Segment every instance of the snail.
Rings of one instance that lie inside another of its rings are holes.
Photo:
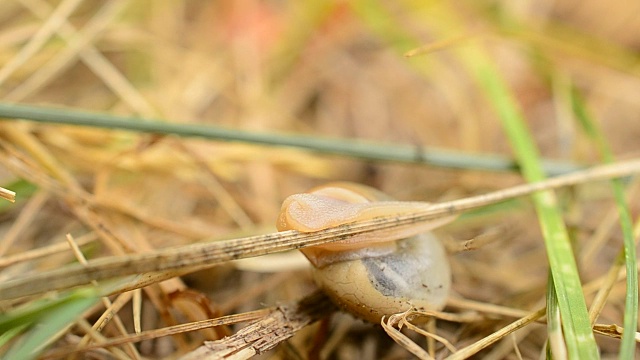
[[[318,286],[340,307],[360,318],[378,324],[382,317],[414,308],[420,310],[439,310],[443,308],[447,299],[451,282],[451,273],[445,250],[439,239],[427,231],[455,220],[455,215],[428,222],[372,235],[364,234],[344,240],[300,249],[313,266],[313,275]],[[335,226],[386,215],[397,215],[406,214],[417,209],[424,209],[427,203],[394,201],[382,192],[366,186],[342,182],[329,184],[312,189],[307,193],[292,195],[284,201],[276,224],[279,231],[292,230],[303,232],[313,232]]]

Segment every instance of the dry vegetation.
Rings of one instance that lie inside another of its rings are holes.
[[[640,93],[638,4],[597,1],[517,2],[464,2],[453,5],[424,5],[419,1],[312,1],[86,1],[2,0],[0,15],[0,101],[71,108],[117,115],[163,119],[175,123],[212,125],[257,132],[276,132],[408,144],[420,149],[445,148],[473,154],[513,154],[496,112],[455,51],[471,44],[481,44],[507,81],[543,157],[575,164],[601,163],[599,153],[570,109],[571,89],[577,88],[618,160],[638,157]],[[11,119],[0,121],[0,186],[18,192],[15,205],[0,198],[0,281],[64,266],[84,254],[88,259],[145,252],[168,247],[272,232],[282,199],[330,180],[347,180],[374,186],[401,200],[444,201],[506,188],[524,182],[517,172],[497,172],[362,160],[340,155],[325,155],[297,149],[61,125],[46,125]],[[223,326],[85,352],[81,358],[179,358],[208,341],[236,333],[250,321],[264,318],[272,307],[288,310],[316,289],[300,254],[285,253],[226,264],[109,297],[123,308],[99,335],[90,329],[108,306],[99,302],[87,308],[42,355],[86,344],[87,333],[95,344],[142,329],[147,330],[232,315]],[[526,199],[461,219],[439,231],[452,254],[453,291],[445,319],[423,326],[460,349],[544,307],[549,267],[535,211]],[[623,245],[610,188],[598,182],[559,191],[589,306]],[[338,312],[302,329],[260,358],[400,359],[413,357],[381,329]],[[542,319],[506,336],[476,356],[486,359],[544,358],[548,330]],[[623,324],[625,293],[624,277],[616,281],[596,323],[604,325]],[[441,342],[431,343],[416,329],[404,329],[406,335],[440,359],[452,354]],[[621,341],[610,335],[595,335],[603,358],[615,358]],[[12,311],[29,299],[0,302],[0,312]],[[402,54],[427,43],[426,54],[408,58]],[[638,196],[628,190],[632,214],[638,213]],[[81,250],[74,253],[67,243],[67,233]]]

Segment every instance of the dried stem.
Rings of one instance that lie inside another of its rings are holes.
[[[13,203],[15,202],[15,199],[16,193],[10,190],[0,187],[0,198],[6,199],[7,200]]]
[[[216,242],[203,243],[164,249],[149,253],[108,257],[90,261],[86,266],[75,265],[42,273],[33,274],[0,284],[0,301],[87,284],[94,280],[101,280],[140,273],[172,270],[200,266],[213,266],[232,260],[251,257],[338,241],[362,234],[369,233],[384,232],[388,234],[390,230],[410,227],[418,223],[463,212],[540,191],[592,181],[621,177],[640,172],[640,160],[631,160],[608,165],[599,166],[535,183],[525,184],[498,191],[443,203],[433,204],[409,214],[399,215],[391,215],[343,225],[316,232],[308,233],[289,231]]]
[[[292,304],[281,306],[275,311],[262,319],[253,323],[231,336],[215,341],[207,342],[199,348],[183,357],[182,360],[199,359],[246,359],[269,350],[291,337],[299,330],[325,316],[334,309],[333,305],[323,293],[316,292]]]

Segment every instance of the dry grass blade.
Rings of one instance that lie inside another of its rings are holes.
[[[445,346],[449,351],[453,353],[457,352],[457,350],[448,340],[443,337],[431,332],[426,331],[413,324],[408,318],[412,315],[412,312],[408,312],[403,315],[400,323],[400,327],[405,326],[409,329],[415,332],[420,334],[429,339],[432,339],[439,342]],[[435,328],[435,323],[433,327]]]
[[[57,56],[17,87],[4,97],[7,100],[16,102],[22,100],[45,85],[52,79],[66,68],[72,65],[78,54],[100,34],[105,28],[109,26],[113,19],[122,9],[126,5],[127,1],[123,0],[107,2],[104,7],[89,22],[80,34],[61,52]],[[63,25],[65,19],[61,19],[58,27]]]
[[[45,257],[58,253],[69,251],[69,245],[62,242],[31,250],[19,253],[13,255],[0,257],[0,268],[6,267],[17,263]],[[83,246],[96,240],[96,233],[89,233],[77,239],[76,242],[78,246]]]
[[[383,317],[381,324],[386,333],[397,343],[417,357],[417,358],[425,360],[433,360],[433,357],[429,355],[426,351],[419,346],[397,329],[396,330],[395,326],[401,324],[405,314],[404,313],[400,314],[395,314],[386,319]]]
[[[543,308],[525,317],[518,320],[471,345],[462,349],[448,357],[447,360],[460,360],[465,359],[475,354],[490,345],[519,329],[535,321],[546,314],[546,309]]]
[[[487,360],[542,358],[549,346],[547,324],[557,318],[551,305],[543,317],[475,352],[464,348],[543,307],[550,264],[557,270],[557,243],[543,229],[551,229],[528,197],[499,202],[536,191],[533,186],[510,187],[531,179],[532,158],[521,155],[539,153],[546,176],[564,175],[602,162],[602,143],[610,143],[610,159],[640,159],[638,108],[640,22],[618,20],[637,11],[633,2],[585,2],[577,13],[573,2],[530,3],[494,2],[452,3],[340,1],[312,2],[244,1],[239,2],[22,0],[1,2],[0,21],[0,137],[0,247],[0,358],[57,358],[178,359],[209,341],[221,339],[314,291],[309,265],[299,251],[285,251],[356,236],[385,235],[450,212],[466,212],[456,222],[434,232],[448,249],[452,278],[452,290],[443,311],[414,314],[395,327],[437,360],[462,351]],[[573,339],[593,335],[601,358],[640,358],[636,332],[637,292],[636,262],[629,235],[619,230],[622,189],[631,215],[639,213],[639,178],[620,182],[613,198],[608,183],[580,184],[635,172],[629,168],[607,173],[584,172],[537,185],[539,190],[567,186],[557,191],[558,217],[564,219],[579,272],[569,286],[586,302],[591,322],[575,320],[574,311],[562,312],[561,321],[582,329]],[[284,197],[332,181],[348,181],[373,187],[399,200],[448,201],[408,213],[314,233],[269,234]],[[414,357],[377,326],[367,325],[343,312],[307,327],[259,358],[330,359],[396,359]],[[519,118],[524,125],[516,136],[503,125]],[[257,353],[251,346],[230,355],[237,358]],[[65,234],[74,234],[73,251],[61,242]],[[88,257],[86,267],[74,265],[82,255]],[[625,245],[626,263],[621,262],[620,243]],[[110,307],[99,301],[109,293]],[[6,190],[17,193],[13,205]]]
[[[16,193],[10,190],[0,187],[0,198],[6,199],[7,200],[13,203],[15,200]]]
[[[104,83],[108,86],[134,109],[139,113],[149,116],[154,113],[151,107],[135,88],[117,68],[97,49],[90,43],[80,48],[78,55],[85,65],[92,69],[96,75],[100,77]],[[35,15],[41,19],[46,19],[53,10],[49,4],[44,1],[23,2],[23,4],[27,8]],[[64,21],[57,30],[57,34],[63,39],[69,43],[79,36],[77,29],[68,21]]]
[[[405,57],[411,57],[433,53],[433,52],[443,50],[447,50],[454,46],[458,46],[469,40],[473,37],[480,35],[476,33],[472,34],[470,33],[466,33],[446,39],[431,43],[417,48],[409,51],[404,54]]]
[[[586,182],[631,175],[640,171],[640,160],[630,160],[609,165],[605,165],[561,176],[537,183],[525,184],[486,194],[442,203],[425,205],[425,209],[408,215],[379,217],[370,220],[343,225],[312,233],[302,233],[295,231],[289,231],[224,241],[197,244],[161,250],[149,253],[109,257],[90,261],[86,266],[77,265],[37,274],[30,275],[0,284],[0,300],[6,300],[90,283],[93,280],[103,280],[128,275],[171,270],[208,265],[212,266],[232,260],[257,256],[347,239],[360,234],[381,232],[388,236],[395,230],[440,217],[459,213],[491,204],[540,191]]]
[[[489,304],[460,298],[450,297],[447,302],[447,305],[461,309],[465,309],[469,311],[475,311],[487,314],[495,315],[514,318],[523,317],[529,314],[528,311],[505,307],[493,304]]]
[[[101,300],[106,310],[98,321],[93,324],[85,337],[81,340],[80,345],[86,344],[90,341],[91,335],[98,334],[110,320],[114,320],[113,322],[116,326],[119,333],[123,336],[127,332],[124,324],[121,319],[117,314],[119,309],[130,299],[131,295],[130,293],[124,293],[117,298],[116,302],[112,302],[108,297],[103,297]],[[86,265],[87,261],[79,246],[70,234],[67,234],[66,238],[68,243],[71,248],[73,253],[81,265]],[[140,359],[140,356],[136,348],[130,344],[127,344],[126,349],[128,353],[135,359]],[[93,284],[97,286],[97,281],[92,281]]]
[[[6,63],[0,70],[0,84],[3,84],[10,76],[14,72],[36,53],[39,49],[43,47],[48,39],[56,30],[82,2],[82,0],[68,0],[62,2],[40,28],[39,30],[22,49],[22,50]]]
[[[604,324],[595,324],[593,328],[596,333],[610,337],[614,338],[621,339],[624,332],[623,328],[615,324],[608,325]],[[636,342],[640,344],[640,332],[636,332],[634,336]]]
[[[325,316],[334,309],[333,305],[323,293],[316,292],[293,304],[281,306],[267,316],[237,332],[233,335],[217,341],[208,342],[199,348],[181,358],[182,360],[205,359],[246,359],[274,348],[275,346],[291,337],[299,330]]]
[[[59,349],[46,354],[42,359],[48,359],[65,358],[72,354],[86,352],[98,349],[111,347],[129,343],[133,343],[168,336],[220,326],[236,324],[251,321],[265,317],[271,312],[277,310],[274,308],[269,308],[249,312],[231,315],[189,323],[151,330],[145,331],[138,334],[128,335],[111,338],[106,341],[97,344],[93,344],[83,347],[75,347],[71,349]]]
[[[48,200],[50,196],[45,192],[38,192],[28,200],[22,211],[7,233],[3,237],[0,241],[0,256],[5,255],[8,249],[12,247],[21,232],[22,233],[28,227],[33,226],[34,220],[37,214]]]

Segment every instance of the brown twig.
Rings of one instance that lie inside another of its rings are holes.
[[[291,337],[299,330],[325,316],[334,309],[333,303],[322,293],[318,291],[294,303],[282,306],[267,316],[253,323],[231,336],[218,340],[209,342],[183,357],[182,360],[205,359],[246,359],[272,349],[280,343]]]
[[[43,357],[43,359],[48,359],[65,358],[71,354],[85,352],[93,350],[149,340],[172,335],[211,328],[213,327],[240,323],[257,319],[265,316],[276,309],[268,308],[239,314],[231,315],[210,319],[146,331],[136,334],[116,337],[103,342],[90,345],[84,347],[71,349],[67,348],[53,351]]]
[[[425,203],[425,208],[408,214],[383,216],[364,221],[346,224],[311,233],[303,233],[291,230],[282,232],[217,242],[203,243],[165,249],[143,254],[117,256],[92,260],[85,266],[76,265],[41,273],[33,274],[0,284],[0,301],[41,293],[52,290],[59,290],[89,283],[93,280],[100,280],[141,273],[163,271],[202,266],[213,266],[232,260],[263,255],[343,240],[365,233],[383,233],[389,237],[398,229],[437,218],[460,213],[484,206],[541,191],[586,182],[626,176],[640,172],[640,160],[631,160],[608,165],[604,165],[534,183],[520,185],[487,194],[436,204]]]

